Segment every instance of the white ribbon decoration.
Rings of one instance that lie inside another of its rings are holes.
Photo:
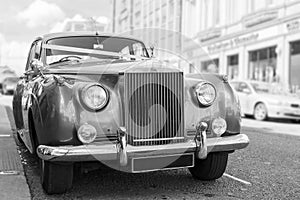
[[[82,53],[98,55],[113,56],[121,58],[125,57],[127,58],[144,59],[148,59],[150,58],[138,56],[127,54],[112,52],[100,50],[95,50],[82,48],[65,46],[57,45],[43,44],[43,49],[48,49],[65,51],[72,52]]]

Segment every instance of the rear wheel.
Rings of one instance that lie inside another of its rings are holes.
[[[51,162],[43,160],[40,160],[41,175],[41,181],[43,188],[47,194],[57,194],[66,192],[66,191],[72,187],[73,175],[73,164],[71,163],[61,163]]]
[[[193,177],[200,180],[213,180],[217,179],[221,177],[225,171],[227,165],[228,157],[228,153],[226,152],[215,152],[217,153],[212,153],[208,154],[207,158],[203,160],[199,159],[195,159],[195,166],[191,168],[189,168],[189,170]]]
[[[254,111],[254,118],[257,120],[262,121],[267,119],[267,109],[264,103],[259,103],[255,106]]]

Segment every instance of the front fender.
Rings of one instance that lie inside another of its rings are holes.
[[[209,126],[208,129],[209,134],[208,137],[215,137],[211,130],[211,124],[213,119],[220,117],[226,120],[227,124],[227,128],[226,135],[231,134],[236,134],[240,133],[241,125],[241,120],[240,105],[236,96],[233,90],[227,81],[223,80],[222,76],[210,74],[190,74],[186,76],[185,89],[185,94],[186,98],[185,103],[185,123],[187,129],[195,129],[195,125],[200,121],[206,121]],[[201,107],[193,102],[192,97],[194,90],[193,88],[201,81],[207,81],[211,83],[215,86],[217,92],[217,96],[214,103],[208,107]]]
[[[79,91],[85,85],[89,83],[102,81],[94,77],[88,77],[81,79],[83,77],[71,78],[68,84],[64,84],[58,83],[56,79],[50,76],[49,80],[42,80],[41,87],[34,92],[36,94],[38,103],[35,107],[35,121],[38,140],[40,144],[57,146],[60,145],[78,145],[82,144],[77,137],[77,131],[81,125],[87,123],[93,125],[96,129],[99,137],[115,133],[120,124],[120,115],[121,107],[119,99],[120,95],[116,92],[119,91],[113,87],[115,86],[103,83],[103,85],[109,90],[110,96],[110,100],[107,106],[102,110],[98,112],[91,111],[87,111],[80,100]],[[37,114],[37,110],[40,110],[40,119]]]

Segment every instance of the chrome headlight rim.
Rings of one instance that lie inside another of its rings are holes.
[[[80,93],[80,99],[82,103],[82,104],[87,110],[92,111],[100,111],[104,109],[108,104],[110,97],[108,90],[101,84],[99,83],[92,83],[85,85],[82,89]],[[106,96],[105,100],[100,106],[96,107],[92,107],[85,101],[85,97],[87,92],[91,87],[96,87],[94,86],[99,87],[104,91]]]
[[[215,86],[211,83],[207,81],[202,81],[204,82],[201,82],[196,85],[194,91],[195,89],[195,95],[197,100],[200,105],[204,107],[208,107],[212,105],[215,101],[217,96],[217,94]],[[208,102],[206,100],[206,102],[199,98],[198,89],[199,88],[203,87],[204,85],[208,85],[212,88],[214,93],[214,97]]]

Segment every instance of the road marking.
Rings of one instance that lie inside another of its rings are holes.
[[[0,171],[0,175],[19,175],[20,173],[21,172],[15,171]]]
[[[6,134],[1,134],[0,137],[10,137],[12,135]]]
[[[238,181],[247,185],[253,185],[249,182],[238,178],[225,173],[223,175],[234,180]]]

